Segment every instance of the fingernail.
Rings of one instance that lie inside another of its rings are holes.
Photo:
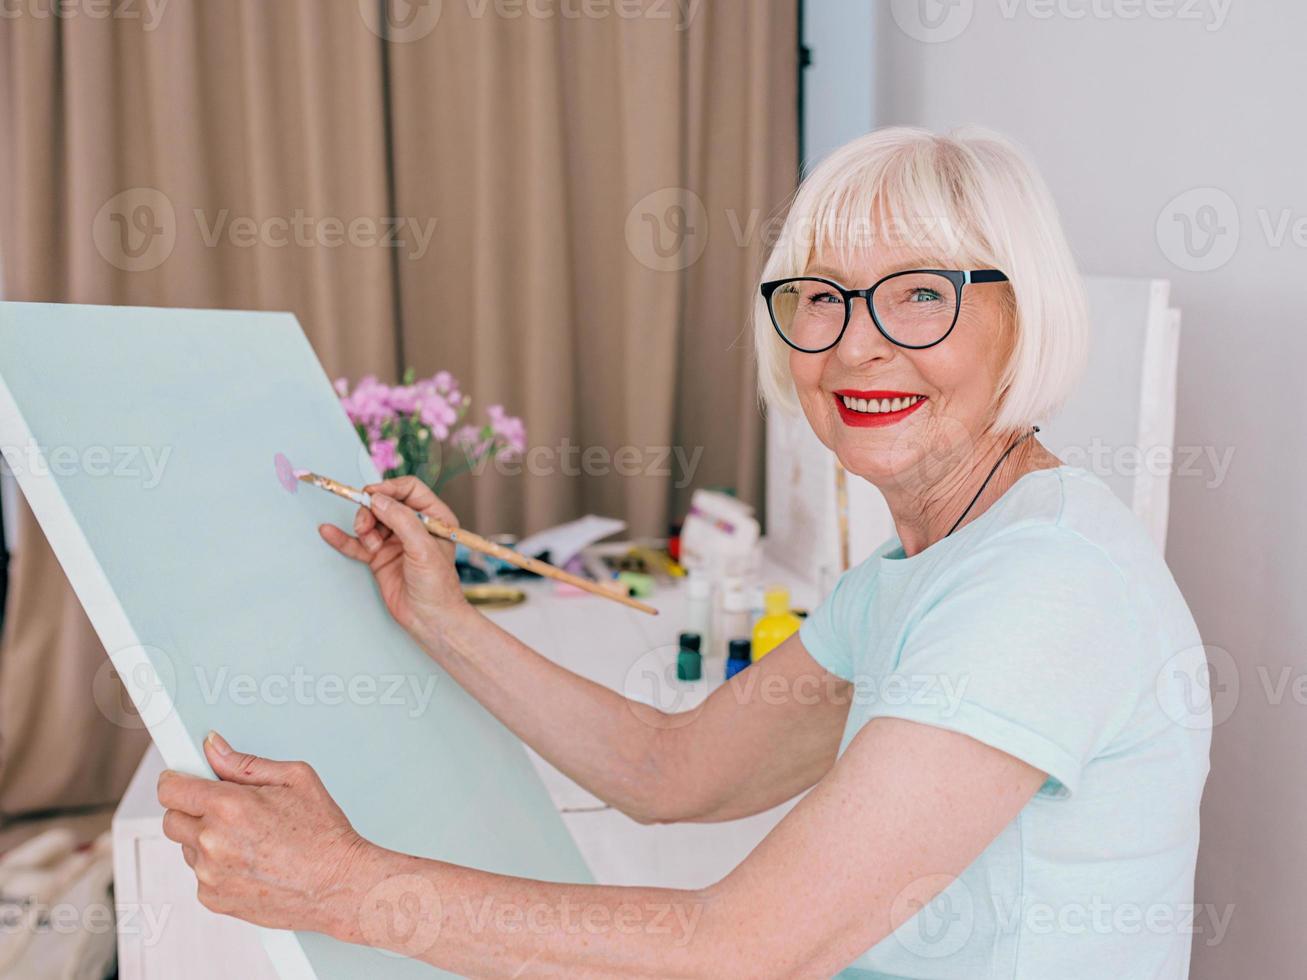
[[[381,546],[380,536],[374,532],[368,532],[363,536],[362,540],[365,548],[370,552],[377,552]]]
[[[383,495],[374,495],[372,499],[374,509],[380,512],[384,512],[391,504],[391,499]]]
[[[215,749],[220,756],[227,756],[231,754],[231,746],[215,731],[210,731],[206,737],[206,741]]]

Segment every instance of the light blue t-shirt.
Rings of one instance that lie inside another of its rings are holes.
[[[805,647],[823,668],[855,684],[840,752],[873,717],[895,717],[958,731],[1024,760],[1049,775],[1042,789],[979,857],[932,902],[853,963],[842,977],[1033,980],[1185,978],[1196,929],[1192,886],[1199,835],[1199,804],[1208,769],[1211,718],[1205,656],[1195,622],[1165,562],[1141,524],[1101,480],[1079,467],[1062,466],[1025,475],[977,519],[910,558],[894,538],[845,575],[799,631]]]

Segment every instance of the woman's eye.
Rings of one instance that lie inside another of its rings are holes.
[[[911,291],[909,295],[909,301],[913,303],[928,302],[939,302],[942,297],[937,291],[926,288],[918,288]]]
[[[842,297],[832,292],[820,292],[812,295],[809,300],[813,304],[829,303],[842,303]]]

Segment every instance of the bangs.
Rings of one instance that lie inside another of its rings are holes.
[[[796,210],[810,216],[799,223],[794,248],[795,275],[813,264],[853,267],[868,254],[892,249],[906,260],[933,267],[962,268],[993,264],[993,250],[974,217],[978,211],[956,161],[932,143],[910,143],[883,155],[830,161],[833,172],[811,182],[815,189],[810,201],[796,200]]]

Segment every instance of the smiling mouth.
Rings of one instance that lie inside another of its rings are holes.
[[[861,427],[891,425],[905,418],[920,407],[927,400],[925,396],[915,393],[888,391],[841,390],[833,393],[837,408],[842,419],[848,425]]]

